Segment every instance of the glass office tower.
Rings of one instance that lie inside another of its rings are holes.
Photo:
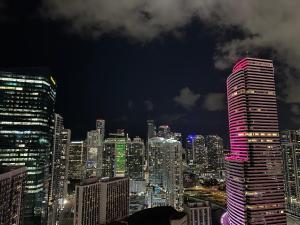
[[[273,61],[269,60],[250,58],[245,58],[240,61],[234,66],[232,74],[227,78],[227,90],[231,151],[230,155],[226,159],[226,180],[228,217],[230,225],[252,225],[256,224],[279,225],[286,225],[284,190],[284,184],[282,168],[282,160],[278,124],[278,117],[276,99]]]
[[[51,149],[51,145],[53,134],[54,108],[56,93],[56,85],[55,81],[51,76],[45,75],[36,75],[31,71],[27,74],[12,72],[0,72],[0,164],[5,165],[22,166],[26,166],[27,170],[26,189],[24,206],[24,224],[37,224],[44,223],[43,218],[47,219],[47,208],[49,177],[49,156]]]

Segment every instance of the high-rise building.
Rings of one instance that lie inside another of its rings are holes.
[[[150,185],[155,185],[162,186],[163,184],[163,173],[164,169],[163,164],[165,145],[165,139],[161,137],[155,137],[148,140],[148,163],[149,181],[148,181]]]
[[[127,166],[128,174],[129,178],[135,180],[139,181],[144,180],[144,157],[145,147],[144,143],[141,138],[137,137],[135,138],[133,138],[133,139],[128,146],[127,162]]]
[[[103,172],[102,166],[103,168],[103,157],[104,147],[105,129],[105,120],[101,119],[97,119],[96,122],[96,129],[99,133],[100,137],[100,143],[99,150],[97,155],[97,159],[96,174],[98,177],[103,177],[102,170]]]
[[[76,203],[74,215],[74,225],[102,225],[106,224],[126,218],[129,214],[129,179],[125,177],[121,178],[110,178],[106,179],[92,178],[82,181],[81,184],[76,186]]]
[[[99,132],[101,141],[103,141],[105,136],[105,120],[101,119],[97,119],[96,122],[96,130]]]
[[[147,140],[150,140],[148,139],[153,138],[156,134],[155,135],[156,131],[154,130],[156,130],[154,122],[154,120],[147,120],[147,130],[148,128],[147,133]]]
[[[205,171],[207,169],[208,163],[208,156],[207,149],[205,143],[205,138],[201,135],[189,135],[186,140],[186,157],[188,165],[191,168],[194,173],[198,174]]]
[[[86,142],[84,141],[73,141],[70,143],[69,156],[69,169],[68,178],[71,179],[80,180],[85,178],[86,176],[86,167],[87,155],[87,151]]]
[[[71,137],[71,130],[69,129],[63,129],[61,133],[62,145],[62,155],[61,164],[64,165],[65,174],[64,175],[64,185],[63,196],[65,199],[68,193],[68,189],[69,165],[69,156]]]
[[[230,155],[226,159],[226,182],[227,198],[228,218],[231,225],[253,224],[283,225],[287,224],[285,212],[284,185],[282,166],[282,161],[278,125],[278,117],[276,99],[274,75],[274,68],[271,60],[248,58],[244,58],[235,65],[232,73],[227,80],[227,89],[231,151]]]
[[[119,129],[117,133],[110,133],[110,137],[105,139],[104,144],[104,148],[102,156],[103,157],[102,166],[102,177],[121,177],[126,175],[127,173],[127,165],[126,158],[128,150],[128,144],[131,140],[125,135],[124,130]]]
[[[281,132],[281,142],[283,158],[284,169],[285,185],[286,208],[289,213],[295,216],[300,216],[300,176],[299,178],[300,170],[300,130],[286,130]]]
[[[101,135],[99,132],[99,130],[92,130],[94,131],[89,131],[87,134],[87,164],[86,162],[87,170],[87,176],[90,177],[96,176],[97,172],[97,167],[101,167],[102,150],[101,148],[102,144]],[[97,161],[100,160],[100,162]]]
[[[208,169],[217,172],[219,172],[223,170],[224,161],[223,146],[223,139],[217,135],[210,135],[206,136],[206,141],[208,165]]]
[[[163,125],[159,126],[157,134],[158,137],[169,138],[171,138],[173,136],[171,132],[171,128],[167,125]]]
[[[9,72],[0,72],[0,113],[1,117],[0,124],[0,164],[11,166],[24,166],[27,168],[26,189],[24,200],[24,224],[37,224],[44,223],[47,218],[49,170],[49,154],[51,151],[51,146],[53,135],[54,106],[56,95],[56,84],[54,79],[50,76],[38,75],[44,71],[37,71],[36,76],[32,70],[25,73]],[[33,74],[35,75],[25,75],[27,74]]]
[[[148,146],[149,139],[150,139],[156,136],[156,128],[154,120],[147,120],[147,137],[146,141],[145,154],[144,153],[145,157],[146,169],[147,171],[148,165],[148,159],[147,161],[148,157],[148,152],[149,152],[148,148],[149,144]]]
[[[63,117],[58,114],[55,114],[54,123],[54,131],[51,156],[50,158],[51,162],[51,170],[49,188],[48,214],[48,225],[59,225],[61,220],[64,199],[66,198],[68,189],[68,178],[69,156],[69,149],[70,145],[71,131],[67,129],[64,129],[63,121]]]
[[[176,209],[182,209],[183,199],[183,173],[182,146],[181,142],[178,141],[172,138],[173,139],[166,139],[165,142],[166,150],[164,153],[164,173],[163,186],[167,193],[167,204],[174,207]]]
[[[0,225],[23,225],[23,219],[24,197],[25,187],[26,169],[25,167],[16,167],[0,166]]]
[[[160,137],[155,137],[150,139],[148,144],[149,154],[148,158],[149,178],[149,184],[152,188],[148,192],[148,200],[150,207],[169,205],[179,209],[182,207],[183,183],[182,153],[182,147],[181,143],[173,138],[167,139]]]
[[[184,204],[184,211],[187,215],[188,219],[188,225],[212,225],[211,207],[209,203],[210,202],[189,202],[186,204]]]
[[[182,134],[177,132],[176,132],[174,133],[173,134],[173,138],[178,141],[182,143]]]
[[[65,156],[63,151],[62,142],[63,120],[63,119],[59,114],[55,114],[54,121],[54,132],[52,146],[52,151],[50,155],[50,172],[51,170],[50,177],[51,175],[49,186],[48,217],[48,225],[56,225],[59,220],[59,214],[61,211],[59,205],[59,201],[63,201],[64,188],[66,180],[65,174],[66,172]]]

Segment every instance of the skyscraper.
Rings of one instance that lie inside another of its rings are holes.
[[[73,141],[70,143],[69,156],[69,169],[68,178],[71,179],[80,180],[85,178],[86,176],[86,167],[87,155],[87,151],[86,142],[84,141]]]
[[[286,130],[281,133],[281,142],[283,157],[285,184],[286,208],[289,213],[296,216],[300,216],[300,176],[299,178],[300,170],[300,130]]]
[[[69,154],[70,150],[71,134],[71,130],[69,129],[63,129],[61,133],[62,143],[62,158],[61,162],[63,166],[64,164],[65,169],[64,180],[64,187],[63,196],[65,199],[68,193],[68,186],[69,168]]]
[[[0,224],[7,225],[23,225],[23,219],[24,197],[25,188],[26,168],[24,167],[18,167],[0,166]]]
[[[205,138],[201,135],[189,135],[186,140],[186,156],[187,162],[189,166],[194,173],[198,174],[205,171],[207,169],[208,163],[208,156],[207,149],[205,145]]]
[[[66,174],[65,156],[63,151],[62,142],[62,132],[64,128],[63,125],[63,118],[59,114],[55,114],[54,121],[54,132],[52,146],[52,151],[50,155],[50,160],[51,170],[50,177],[51,175],[49,186],[49,200],[48,204],[49,208],[48,213],[48,224],[56,225],[59,220],[59,214],[61,211],[59,207],[59,201],[63,201],[64,187],[66,181],[65,172]]]
[[[149,154],[148,158],[149,174],[149,184],[152,188],[148,190],[148,202],[151,207],[166,205],[174,206],[177,209],[181,209],[183,201],[183,180],[182,157],[182,147],[181,143],[173,138],[168,139],[161,137],[155,137],[150,139],[148,144]]]
[[[42,219],[47,219],[49,168],[49,154],[51,151],[51,144],[53,135],[54,106],[56,95],[56,83],[52,76],[44,75],[37,75],[42,72],[38,71],[36,75],[25,75],[28,74],[35,74],[34,71],[28,71],[28,73],[0,72],[0,113],[1,117],[0,124],[0,163],[3,165],[22,166],[26,166],[27,170],[25,199],[24,203],[25,207],[24,212],[25,219],[24,224],[40,224]]]
[[[109,138],[106,138],[104,142],[103,158],[102,167],[102,176],[105,177],[121,177],[127,175],[127,164],[126,159],[128,151],[128,144],[130,140],[124,132],[124,130],[120,129],[119,129],[117,133],[110,133],[110,134]]]
[[[151,185],[155,185],[162,186],[163,182],[163,173],[164,169],[163,164],[164,155],[163,155],[165,148],[165,147],[164,143],[165,139],[161,137],[155,137],[150,139],[149,138],[148,147],[148,163],[149,177],[149,181],[148,181]]]
[[[104,147],[105,129],[105,120],[101,119],[97,119],[96,122],[96,129],[98,132],[100,136],[99,148],[97,156],[96,174],[98,177],[102,177],[103,176],[102,172],[103,162],[103,155]]]
[[[182,150],[182,143],[172,138],[165,140],[165,149],[164,156],[163,161],[164,159],[164,173],[163,186],[167,193],[167,204],[173,206],[176,210],[182,209],[183,199],[183,168],[182,155],[183,151]]]
[[[206,136],[206,141],[208,165],[208,170],[212,171],[214,174],[220,177],[222,176],[223,167],[224,163],[223,144],[223,139],[217,135],[210,135]]]
[[[116,221],[123,219],[129,215],[129,179],[125,177],[121,178],[113,178],[105,179],[93,178],[87,179],[82,181],[81,184],[76,186],[76,203],[74,215],[74,225],[104,225]]]
[[[87,170],[87,176],[90,177],[96,176],[97,170],[98,168],[96,167],[100,167],[99,170],[101,167],[101,162],[102,154],[101,143],[102,145],[101,135],[99,132],[99,130],[92,130],[94,131],[89,131],[87,134],[87,164],[86,162]],[[97,161],[100,160],[100,162]]]
[[[280,146],[274,75],[274,69],[272,61],[268,60],[251,58],[245,58],[240,61],[234,66],[232,74],[227,78],[227,89],[231,151],[230,155],[226,159],[226,179],[228,217],[231,225],[253,224],[286,225],[285,205],[282,166],[282,160]]]
[[[160,126],[159,126],[157,134],[158,137],[169,138],[171,138],[172,134],[171,131],[171,127],[170,129],[169,125],[162,125]]]
[[[127,164],[128,170],[128,174],[129,178],[135,180],[140,181],[144,180],[144,157],[145,147],[144,143],[141,138],[137,137],[135,138],[133,138],[128,147]]]
[[[155,135],[155,129],[156,129],[155,127],[154,120],[147,120],[147,130],[148,128],[147,133],[147,140],[149,140],[149,139],[154,137]]]
[[[99,133],[100,134],[100,138],[103,142],[105,135],[105,120],[101,119],[97,119],[96,122],[96,129]]]

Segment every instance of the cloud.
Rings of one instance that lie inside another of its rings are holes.
[[[225,109],[226,108],[225,101],[225,94],[221,93],[209,93],[209,94],[205,96],[205,99],[203,104],[203,108],[209,111],[221,111]]]
[[[300,15],[299,11],[300,5],[300,0],[182,0],[67,0],[43,0],[43,8],[42,13],[46,16],[54,20],[62,20],[70,24],[74,31],[84,36],[99,37],[106,33],[113,33],[124,37],[128,37],[138,41],[145,42],[158,38],[165,34],[170,33],[179,34],[181,29],[191,22],[194,18],[198,18],[205,23],[216,27],[216,30],[223,30],[235,28],[240,30],[245,38],[226,40],[220,40],[215,57],[215,67],[223,69],[229,67],[235,60],[249,51],[249,55],[258,56],[262,48],[274,49],[278,59],[285,62],[290,66],[296,68],[298,72],[296,81],[300,84],[299,78],[300,64],[300,47],[299,43],[300,37]],[[293,101],[300,103],[300,98],[294,93],[298,92],[295,84],[285,90]],[[285,79],[289,82],[293,84],[290,79]],[[227,39],[229,35],[225,35]]]
[[[148,112],[152,112],[154,109],[154,105],[150,100],[146,100],[145,102],[144,100],[144,104],[146,108],[146,109]]]
[[[200,94],[196,94],[192,92],[189,88],[190,87],[186,87],[182,89],[181,88],[179,96],[175,96],[173,100],[179,105],[186,109],[186,110],[190,111],[196,104],[201,95]]]
[[[168,114],[163,114],[160,119],[162,123],[172,124],[174,123],[178,123],[178,121],[183,119],[185,116],[185,114],[175,113],[166,113]]]

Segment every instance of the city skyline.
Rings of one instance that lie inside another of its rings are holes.
[[[300,32],[294,28],[300,26],[300,0],[273,0],[271,5],[269,1],[253,0],[124,0],[116,1],[108,0],[0,0],[0,206],[0,224],[11,225],[149,225],[300,225],[300,90]]]

